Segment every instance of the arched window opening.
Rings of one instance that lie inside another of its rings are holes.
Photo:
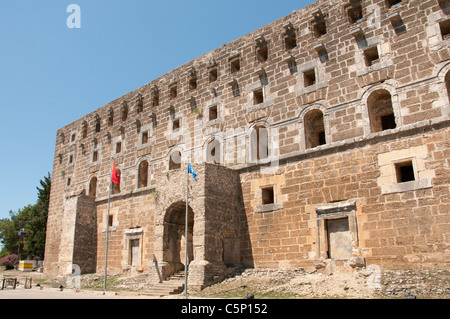
[[[142,161],[139,166],[138,173],[138,188],[143,188],[148,186],[148,170],[149,166],[147,161]]]
[[[313,148],[322,145],[326,144],[326,137],[324,125],[324,117],[322,111],[318,110],[310,110],[305,116],[304,120],[306,143],[306,148]]]
[[[89,196],[96,198],[97,188],[97,184],[98,180],[95,176],[91,178],[89,186]]]
[[[378,132],[383,131],[389,129],[393,129],[397,127],[395,117],[393,110],[391,93],[386,90],[382,89],[374,92],[369,96],[368,101],[368,105],[369,115],[372,132]]]
[[[181,153],[180,151],[176,151],[171,154],[169,162],[169,170],[173,170],[180,169],[181,167]]]

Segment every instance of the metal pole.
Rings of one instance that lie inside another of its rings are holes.
[[[110,206],[110,201],[112,185],[111,176],[112,178],[112,159],[111,157],[110,172],[110,177],[109,181],[110,185],[109,184],[108,204],[107,209],[106,228],[106,234],[105,261],[104,280],[104,289],[103,294],[105,294],[106,290],[107,270],[108,247],[109,227]]]
[[[188,252],[188,205],[189,187],[188,189],[189,181],[189,155],[188,157],[188,163],[186,171],[187,178],[186,181],[186,204],[185,225],[185,286],[184,292],[186,299],[187,297],[187,272]]]

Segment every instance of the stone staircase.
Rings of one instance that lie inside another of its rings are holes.
[[[150,288],[150,290],[144,293],[141,293],[141,295],[152,296],[158,296],[162,297],[163,296],[181,294],[184,290],[184,270],[172,275],[166,280],[161,283],[156,284]]]

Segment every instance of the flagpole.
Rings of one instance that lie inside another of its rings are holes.
[[[186,204],[185,225],[185,287],[184,292],[186,299],[187,297],[187,272],[188,252],[188,205],[189,187],[188,189],[189,181],[189,155],[188,157],[188,161],[186,171],[186,177],[187,175],[186,182]]]
[[[108,203],[107,208],[106,229],[106,235],[105,256],[105,261],[104,280],[104,289],[103,294],[107,293],[106,292],[107,269],[108,248],[109,226],[110,206],[110,201],[112,185],[112,159],[111,157],[110,170],[110,177],[109,181],[110,185],[109,184]]]

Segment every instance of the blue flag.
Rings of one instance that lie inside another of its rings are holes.
[[[197,174],[194,170],[191,164],[192,163],[188,163],[188,175],[189,173],[192,174],[193,178],[197,181]]]

